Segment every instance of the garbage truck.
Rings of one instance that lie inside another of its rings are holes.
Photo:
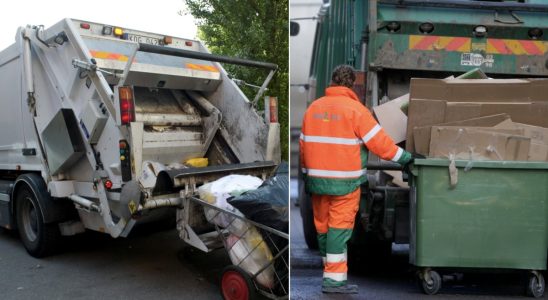
[[[195,195],[199,185],[233,173],[266,177],[273,171],[279,158],[279,125],[261,116],[256,108],[277,68],[275,64],[210,54],[200,41],[135,30],[123,27],[66,18],[46,29],[42,26],[19,27],[15,37],[15,43],[0,52],[0,123],[0,226],[18,231],[25,248],[31,256],[41,257],[54,253],[62,237],[83,232],[87,229],[105,233],[115,238],[126,237],[137,223],[160,218],[175,218],[176,210],[181,211],[184,195]],[[242,81],[231,78],[220,63],[265,69],[265,79],[251,102],[236,85]],[[188,237],[188,232],[180,225],[181,237]]]
[[[548,77],[547,40],[544,34],[547,30],[548,6],[545,1],[485,1],[463,0],[439,1],[391,0],[353,1],[324,0],[318,16],[308,86],[308,99],[309,103],[323,94],[330,81],[330,74],[337,64],[350,64],[357,70],[357,81],[354,89],[369,109],[409,93],[410,80],[414,77],[431,78],[444,78],[465,73],[477,67],[492,78]],[[391,254],[392,243],[405,244],[410,243],[410,201],[409,188],[395,185],[385,171],[402,170],[397,166],[381,161],[370,153],[368,163],[368,182],[362,188],[362,197],[353,236],[349,244],[349,256],[357,260],[367,257],[366,252],[372,253],[369,257],[377,258]],[[299,200],[306,243],[311,248],[316,248],[317,244],[310,198],[300,180]]]

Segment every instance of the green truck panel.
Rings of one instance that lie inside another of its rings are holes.
[[[336,65],[349,64],[364,71],[380,71],[386,69],[398,70],[443,72],[443,74],[465,72],[478,66],[487,74],[507,76],[522,76],[527,77],[548,76],[548,31],[546,7],[535,11],[516,10],[511,13],[506,9],[483,9],[436,7],[406,5],[404,1],[362,1],[333,0],[326,15],[321,17],[318,26],[314,48],[312,65],[310,74],[315,80],[315,95],[323,95],[325,88],[329,83],[331,72]],[[457,51],[409,49],[409,38],[418,35],[429,37],[441,36],[470,39],[470,51]],[[479,37],[474,34],[474,28],[481,25],[488,29],[485,36]],[[420,25],[427,22],[433,24],[434,28],[430,33],[421,32]],[[514,5],[546,5],[546,1],[529,1],[525,4],[507,1]],[[373,25],[369,24],[371,17],[370,7],[375,7],[377,22]],[[531,29],[542,30],[543,34],[535,38],[528,36]],[[391,30],[388,25],[397,22],[398,30]],[[498,52],[488,51],[489,47],[499,48]],[[493,39],[493,45],[489,45],[488,39]],[[503,5],[494,2],[491,5]]]
[[[530,76],[548,76],[548,69],[546,53],[548,46],[545,42],[524,40],[498,39],[478,39],[467,37],[441,36],[424,36],[416,43],[412,43],[410,39],[422,36],[388,33],[377,33],[369,45],[376,51],[370,51],[369,67],[376,69],[395,69],[452,72],[465,72],[475,67],[480,67],[485,73],[496,74],[508,74]],[[449,49],[445,48],[453,44],[457,45]],[[432,50],[424,50],[419,48],[432,48]]]

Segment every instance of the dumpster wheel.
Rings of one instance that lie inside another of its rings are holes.
[[[442,283],[442,279],[438,272],[430,269],[423,269],[419,274],[419,286],[423,292],[428,295],[433,295],[437,293],[441,289]]]
[[[223,299],[228,300],[250,300],[257,299],[257,294],[254,283],[248,273],[238,266],[231,265],[226,267],[223,271],[221,280],[221,284],[220,288]]]
[[[536,298],[540,298],[544,295],[545,287],[545,282],[544,278],[542,274],[536,271],[533,271],[529,276],[529,278],[527,282],[526,292],[528,296]]]

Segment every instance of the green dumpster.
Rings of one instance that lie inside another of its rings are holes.
[[[528,283],[528,293],[536,297],[542,296],[544,289],[544,280],[539,270],[545,270],[547,265],[548,231],[548,163],[542,162],[507,161],[456,161],[457,176],[453,176],[452,184],[449,169],[450,161],[443,159],[417,159],[414,164],[410,180],[411,190],[411,227],[410,262],[421,268],[420,276],[424,293],[435,294],[441,286],[441,278],[433,268],[477,268],[516,269],[530,271],[530,279]]]

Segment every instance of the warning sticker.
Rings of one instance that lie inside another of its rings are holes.
[[[484,57],[483,55],[476,53],[462,53],[461,56],[461,62],[460,64],[464,66],[480,66],[484,65],[486,67],[492,67],[494,63],[494,60],[493,55],[489,54]]]

